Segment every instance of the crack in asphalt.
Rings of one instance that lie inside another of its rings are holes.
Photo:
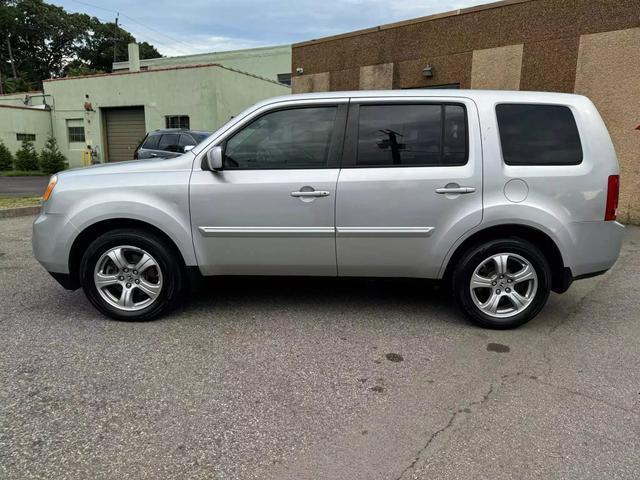
[[[437,439],[437,437],[454,425],[456,419],[460,413],[464,411],[464,407],[453,412],[448,421],[445,425],[431,434],[422,448],[417,453],[413,461],[406,467],[402,471],[396,478],[395,480],[402,480],[406,473],[415,469],[415,467],[420,460],[422,456],[433,442]],[[494,388],[494,384],[490,383],[488,391],[484,394],[480,400],[474,401],[468,404],[467,408],[473,406],[481,406],[488,400],[496,388],[498,388],[504,384],[507,379],[513,375],[505,375],[502,379],[498,386]],[[521,372],[517,372],[518,376]]]
[[[540,380],[539,378],[533,378],[530,375],[529,378],[541,384],[564,392],[573,395],[582,397],[623,411],[629,413],[636,415],[640,415],[640,412],[632,408],[631,409],[590,395],[585,393],[562,386]]]

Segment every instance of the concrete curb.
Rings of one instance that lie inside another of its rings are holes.
[[[25,216],[36,215],[40,213],[41,208],[40,204],[36,206],[32,206],[13,208],[4,209],[0,209],[0,219],[8,218],[12,218],[21,216]]]

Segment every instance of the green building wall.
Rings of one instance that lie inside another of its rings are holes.
[[[5,105],[12,102],[3,102],[0,105],[0,138],[6,147],[14,153],[20,148],[22,142],[17,139],[17,134],[28,134],[35,135],[34,147],[38,152],[43,149],[47,139],[52,130],[51,112],[41,108],[36,108],[14,105]]]
[[[193,55],[140,60],[141,68],[156,69],[179,66],[216,63],[234,69],[273,80],[277,80],[277,75],[291,73],[291,46],[287,45],[248,49],[225,52],[216,52]],[[113,63],[114,71],[128,71],[129,67],[128,61]]]
[[[234,71],[215,65],[204,66],[190,66],[165,69],[49,80],[44,82],[44,92],[55,100],[55,106],[51,112],[54,133],[61,149],[67,158],[71,167],[82,166],[82,151],[89,145],[98,151],[97,161],[104,162],[106,150],[104,135],[104,109],[111,107],[144,106],[146,131],[165,128],[165,115],[189,115],[191,129],[213,131],[244,109],[262,99],[290,93],[290,88],[281,84]],[[69,143],[67,133],[67,120],[83,120],[85,131],[85,144]]]

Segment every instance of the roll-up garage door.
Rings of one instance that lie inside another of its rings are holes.
[[[145,125],[144,107],[126,107],[124,108],[111,108],[105,109],[105,117],[108,160],[110,162],[133,160],[134,151],[146,134]]]

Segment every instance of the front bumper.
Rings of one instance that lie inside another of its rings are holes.
[[[73,241],[77,234],[77,230],[73,224],[67,219],[65,215],[47,213],[43,212],[34,220],[33,227],[32,247],[35,258],[44,266],[46,270],[52,273],[69,274],[69,255]]]

